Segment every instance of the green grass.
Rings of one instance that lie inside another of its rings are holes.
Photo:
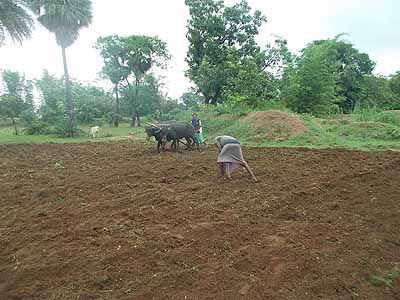
[[[273,139],[268,139],[263,133],[264,129],[254,127],[255,119],[248,116],[249,111],[239,111],[213,107],[200,109],[198,115],[202,120],[205,139],[210,143],[215,136],[222,135],[231,135],[239,139],[244,146],[289,147],[326,148],[340,148],[364,150],[400,150],[400,114],[393,112],[380,112],[372,110],[367,110],[351,115],[335,115],[320,119],[310,115],[299,115],[308,129],[303,134],[290,138],[285,137]],[[94,139],[89,136],[90,127],[81,127],[88,135],[76,138],[65,138],[52,135],[38,135],[34,136],[24,135],[15,136],[12,127],[2,121],[0,125],[0,144],[23,143],[77,143],[89,141],[110,141],[129,138],[136,140],[145,140],[144,128],[131,128],[127,123],[123,123],[117,128],[105,126],[101,127],[99,137]],[[182,111],[169,117],[170,119],[191,121],[191,111]],[[274,109],[280,108],[273,106],[267,108]]]
[[[260,140],[259,136],[262,135],[263,128],[255,128],[254,123],[254,119],[238,114],[224,114],[220,115],[214,111],[199,112],[199,116],[203,121],[204,134],[210,141],[214,136],[226,134],[237,137],[245,146],[288,147],[327,148],[342,148],[364,150],[400,150],[400,116],[393,113],[372,113],[367,117],[364,111],[363,115],[357,114],[348,115],[344,116],[340,115],[332,116],[327,119],[317,118],[310,115],[299,115],[306,125],[307,129],[305,133],[291,138],[271,139],[264,138]],[[190,121],[190,113],[183,118]]]
[[[340,148],[364,150],[400,150],[400,126],[376,122],[360,122],[354,121],[350,118],[344,120],[340,117],[327,119],[318,119],[307,115],[302,117],[308,129],[305,133],[288,140],[282,141],[271,141],[265,140],[259,145],[263,146],[284,147],[296,147],[321,148]],[[355,115],[351,117],[357,118]]]
[[[378,287],[382,286],[393,287],[396,280],[396,279],[400,277],[400,268],[396,266],[392,269],[384,272],[382,272],[378,275],[374,275],[370,277],[370,280],[373,285]]]
[[[144,140],[145,135],[143,127],[139,128],[135,128],[129,127],[129,124],[125,123],[120,124],[120,127],[113,127],[105,126],[100,128],[98,137],[94,138],[90,137],[90,128],[87,126],[81,126],[80,128],[85,131],[86,135],[74,138],[70,138],[60,137],[56,135],[25,135],[23,132],[16,136],[13,128],[4,123],[4,121],[0,123],[0,144],[18,144],[25,143],[29,144],[54,143],[79,143],[91,141],[110,141],[128,138],[135,140]]]

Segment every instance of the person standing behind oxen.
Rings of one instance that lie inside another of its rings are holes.
[[[198,118],[196,113],[193,113],[192,116],[192,120],[191,122],[193,127],[195,131],[195,136],[197,140],[198,144],[202,144],[207,145],[204,139],[202,132],[202,123],[200,119]]]
[[[244,159],[241,148],[240,143],[236,138],[229,136],[219,136],[214,139],[215,146],[219,149],[219,154],[217,160],[218,165],[222,176],[226,175],[230,179],[233,171],[239,167],[244,167],[249,173],[252,177],[255,182],[259,182],[258,181],[253,172],[247,163]]]

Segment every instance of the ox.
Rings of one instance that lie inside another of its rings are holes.
[[[93,138],[96,138],[97,134],[99,130],[99,126],[93,126],[95,127],[91,127],[91,134]]]
[[[175,122],[162,127],[160,132],[162,144],[162,150],[165,144],[169,139],[174,141],[170,148],[174,150],[172,151],[177,151],[179,148],[179,140],[184,137],[188,142],[188,148],[191,148],[192,144],[195,143],[199,151],[199,145],[197,140],[195,136],[195,131],[190,123],[181,121],[182,122]]]
[[[176,121],[164,121],[166,122],[155,124],[149,123],[145,123],[151,126],[145,126],[146,137],[146,141],[147,140],[154,136],[157,142],[157,150],[159,153],[164,149],[164,145],[162,144],[162,140],[161,136],[162,128],[164,128],[169,125],[178,122]],[[170,149],[175,148],[175,144],[176,143],[172,135],[167,134],[166,139],[168,141],[173,141]],[[190,145],[191,141],[190,139],[186,138],[187,145]]]

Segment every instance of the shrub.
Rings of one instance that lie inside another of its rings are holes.
[[[51,133],[54,134],[61,136],[65,136],[65,135],[69,128],[68,127],[68,120],[65,118],[59,118],[51,128]]]
[[[26,109],[28,110],[24,110],[21,114],[20,119],[22,122],[24,126],[28,126],[36,119],[36,115],[35,114],[31,109]]]
[[[376,121],[389,124],[400,126],[400,114],[397,114],[393,112],[380,112],[376,117]]]
[[[25,132],[29,135],[34,135],[49,134],[51,130],[50,127],[50,125],[48,123],[41,120],[36,119],[26,125]]]

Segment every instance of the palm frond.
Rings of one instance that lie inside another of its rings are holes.
[[[23,40],[31,36],[32,30],[34,23],[32,18],[27,11],[27,2],[24,0],[0,0],[0,43],[2,42],[7,34],[15,41],[22,43]]]
[[[33,10],[38,16],[38,21],[51,32],[55,33],[57,42],[61,46],[66,47],[70,46],[78,37],[80,29],[89,25],[92,20],[92,6],[90,0],[65,0],[61,1],[49,0],[31,0]]]

